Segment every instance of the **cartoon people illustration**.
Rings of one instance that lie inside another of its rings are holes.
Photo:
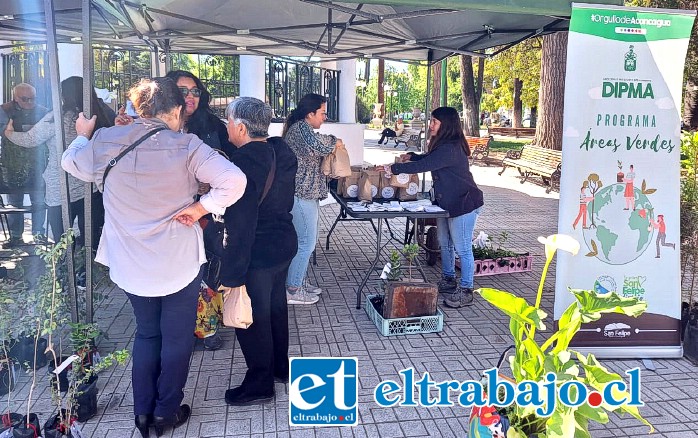
[[[625,184],[625,189],[624,193],[625,201],[625,206],[624,210],[635,210],[635,204],[634,181],[635,177],[634,166],[630,165],[628,173],[624,176],[623,181]]]
[[[588,229],[587,222],[587,206],[588,202],[592,201],[593,197],[588,195],[587,191],[588,187],[588,181],[585,180],[581,187],[579,199],[579,211],[577,216],[573,224],[573,229],[575,229],[580,219],[582,220],[583,229]]]
[[[654,221],[650,216],[650,222],[652,227],[658,230],[658,234],[656,240],[656,258],[660,258],[660,246],[671,247],[675,250],[675,243],[666,243],[666,225],[664,221],[664,217],[661,213],[657,217],[657,221]]]

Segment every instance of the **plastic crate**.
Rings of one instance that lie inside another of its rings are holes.
[[[413,334],[442,332],[443,328],[443,314],[437,306],[437,314],[432,316],[386,319],[376,310],[371,299],[379,295],[369,295],[365,301],[365,309],[370,319],[372,320],[383,336],[391,336]]]

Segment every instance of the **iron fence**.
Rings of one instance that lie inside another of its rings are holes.
[[[36,88],[37,104],[50,108],[52,105],[51,101],[50,84],[48,73],[48,59],[44,50],[34,50],[31,51],[11,53],[2,55],[3,65],[3,101],[8,102],[12,100],[12,90],[18,83],[28,83]]]
[[[338,121],[339,95],[339,71],[281,60],[267,58],[266,79],[267,99],[272,108],[276,119],[285,119],[295,107],[298,100],[306,94],[313,93],[325,96],[327,100],[327,121]]]
[[[152,76],[152,57],[150,51],[144,51],[120,49],[93,48],[94,66],[93,80],[96,88],[106,89],[115,94],[116,100],[115,110],[126,101],[126,92],[136,83],[143,78],[148,78]]]

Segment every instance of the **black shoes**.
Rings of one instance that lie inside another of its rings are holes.
[[[203,339],[204,347],[206,350],[213,351],[220,349],[223,345],[223,340],[220,334],[216,333]]]
[[[153,423],[153,415],[135,415],[135,425],[141,434],[142,438],[150,438],[149,428]]]
[[[166,429],[171,428],[176,428],[186,423],[191,413],[191,409],[189,405],[183,404],[179,408],[174,414],[168,417],[162,417],[154,416],[153,423],[155,428],[156,436],[159,437],[163,435]]]
[[[242,386],[239,387],[228,389],[225,394],[225,400],[227,404],[234,406],[242,406],[263,403],[272,400],[275,395],[273,389],[270,393],[254,394],[246,392]]]
[[[437,283],[438,288],[438,292],[444,294],[448,294],[453,293],[456,289],[457,285],[455,277],[444,277]]]
[[[474,298],[473,295],[473,288],[463,288],[460,286],[458,286],[453,294],[449,297],[444,300],[444,306],[451,308],[460,308],[465,306],[469,306],[473,305]]]

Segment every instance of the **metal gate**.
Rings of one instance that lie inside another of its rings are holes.
[[[94,87],[108,90],[115,94],[117,103],[116,108],[122,105],[126,100],[126,92],[136,83],[143,78],[150,78],[152,75],[152,57],[150,51],[143,51],[119,49],[93,48],[94,64]]]
[[[267,63],[266,80],[267,96],[269,103],[272,107],[275,119],[285,119],[295,107],[298,100],[308,93],[313,93],[323,95],[327,98],[327,121],[338,121],[339,89],[339,71],[331,70],[309,65],[268,58]]]
[[[37,98],[36,103],[44,106],[50,108],[51,104],[50,82],[47,76],[48,73],[46,52],[42,50],[19,52],[2,55],[3,63],[3,101],[8,102],[12,100],[12,91],[13,87],[20,83],[28,83],[36,88]]]

